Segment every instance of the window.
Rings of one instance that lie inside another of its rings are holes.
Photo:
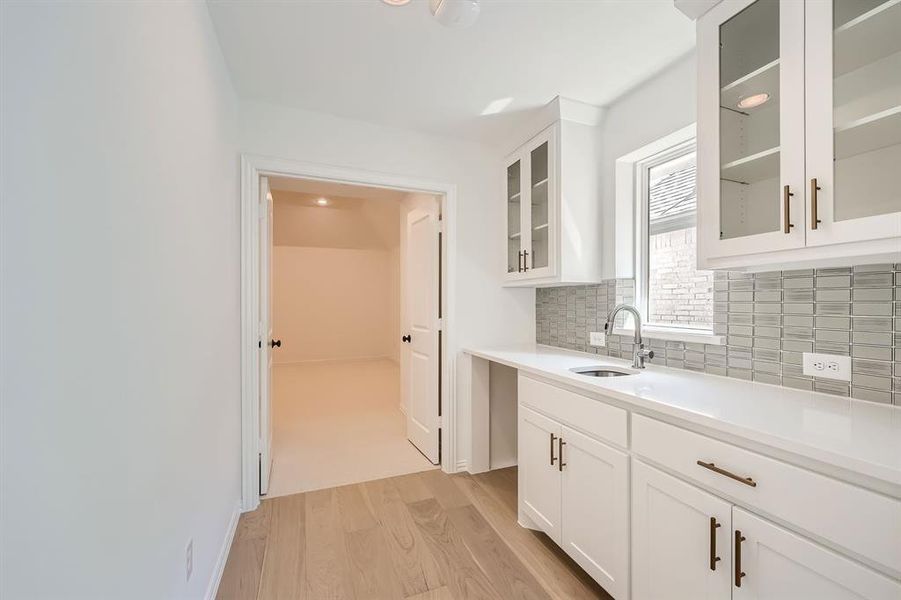
[[[713,334],[713,271],[697,270],[696,144],[693,125],[617,160],[617,208],[628,202],[633,223],[617,222],[618,231],[632,227],[634,232],[635,303],[642,315],[647,336],[654,338],[721,343]]]

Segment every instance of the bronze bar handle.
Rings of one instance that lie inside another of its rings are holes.
[[[722,526],[717,522],[715,517],[710,517],[710,548],[709,567],[711,571],[716,571],[716,563],[722,559],[716,555],[716,530]]]
[[[790,190],[790,185],[785,185],[783,189],[783,232],[788,235],[794,226],[790,221],[790,197],[795,196]]]
[[[556,458],[554,455],[554,444],[557,438],[552,432],[550,435],[550,465],[552,466],[555,464]]]
[[[558,469],[561,473],[563,471],[563,467],[567,465],[563,460],[563,447],[566,443],[561,436],[558,440]]]
[[[747,539],[742,535],[740,530],[735,530],[734,555],[735,568],[734,577],[734,586],[740,588],[742,578],[746,576],[746,573],[741,570],[741,556],[742,542]]]
[[[528,259],[529,253],[526,249],[524,252],[523,250],[524,260],[523,262],[524,266],[524,271],[528,271],[529,270],[528,263]],[[534,256],[533,259],[534,261]]]
[[[715,463],[708,463],[698,460],[695,464],[707,469],[730,478],[751,487],[756,487],[757,483],[750,477],[742,477],[716,466]]]
[[[518,272],[523,272],[522,262],[523,256],[522,252],[521,250],[518,254]]]
[[[817,178],[812,178],[810,182],[811,208],[811,229],[814,230],[818,229],[818,224],[822,222],[818,217],[818,207],[817,192],[823,188],[817,185]]]

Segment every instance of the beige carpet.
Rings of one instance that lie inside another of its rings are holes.
[[[374,360],[331,363],[277,365],[273,367],[273,466],[267,498],[406,474],[435,468],[406,438],[404,416],[399,408],[399,368],[392,360]]]

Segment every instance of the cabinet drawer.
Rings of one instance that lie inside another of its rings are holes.
[[[546,414],[574,428],[626,449],[628,442],[627,411],[607,404],[601,401],[568,391],[530,378],[520,374],[518,380],[518,396],[519,402]]]
[[[901,501],[873,492],[692,432],[639,415],[632,415],[632,447],[634,452],[738,501],[784,521],[811,535],[833,542],[898,574],[901,570]],[[739,481],[745,478],[752,478],[754,485],[749,481]]]

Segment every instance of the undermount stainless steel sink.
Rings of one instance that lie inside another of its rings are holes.
[[[589,377],[614,377],[632,375],[638,374],[636,373],[618,369],[600,366],[592,366],[588,367],[581,367],[573,368],[569,369],[574,373]]]

